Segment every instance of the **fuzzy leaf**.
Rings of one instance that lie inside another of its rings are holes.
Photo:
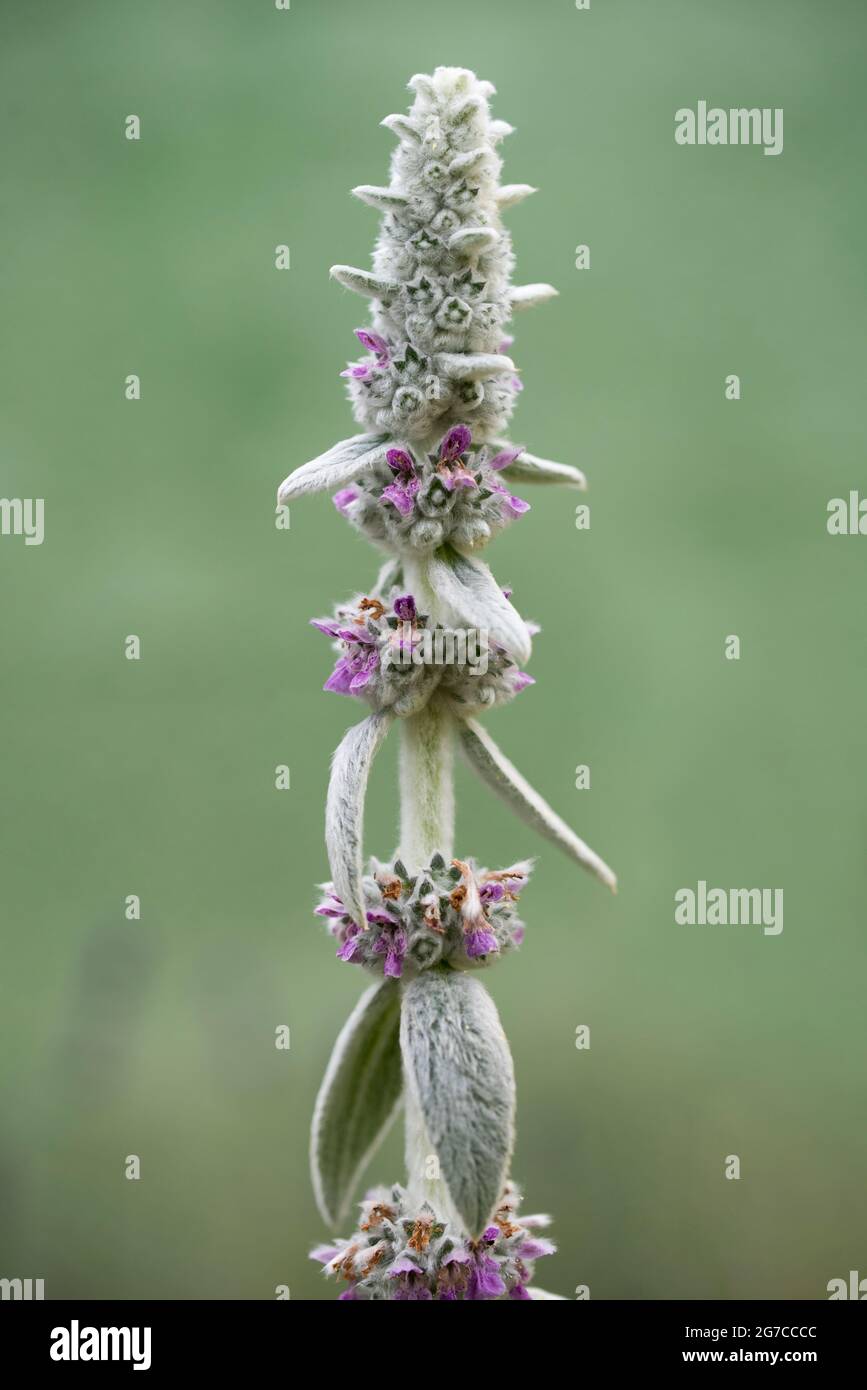
[[[488,631],[490,640],[502,646],[522,665],[529,660],[531,652],[531,638],[523,619],[503,593],[486,564],[475,557],[467,557],[447,545],[434,553],[427,562],[427,579],[443,610],[443,618],[447,626]]]
[[[437,365],[443,374],[455,380],[464,381],[476,380],[499,374],[514,374],[517,370],[511,358],[500,354],[478,353],[440,353],[437,357]]]
[[[517,205],[539,189],[527,184],[511,184],[501,186],[496,192],[496,201],[501,210]]]
[[[354,479],[369,465],[385,454],[387,437],[381,434],[365,433],[348,438],[335,445],[325,453],[294,470],[283,482],[278,489],[278,500],[281,504],[303,495],[339,487]]]
[[[379,124],[389,130],[400,139],[416,144],[420,143],[422,135],[406,114],[396,113],[385,117]]]
[[[496,230],[486,227],[465,227],[454,232],[449,239],[448,245],[451,251],[462,256],[476,256],[489,250],[496,245],[499,240],[499,235]]]
[[[405,207],[408,202],[407,196],[399,191],[388,187],[365,185],[360,185],[350,190],[354,196],[369,206],[381,211],[388,211]]]
[[[509,297],[513,311],[517,311],[530,308],[543,303],[552,298],[557,296],[559,292],[551,285],[543,283],[512,287],[509,292]]]
[[[495,1007],[485,987],[473,976],[461,971],[434,969],[425,971],[406,987],[401,1014],[401,1037],[406,1083],[421,1113],[449,1193],[471,1236],[479,1235],[501,1198],[514,1142],[515,1081],[510,1051]]]
[[[390,727],[392,717],[388,712],[371,714],[359,724],[348,730],[333,756],[326,805],[326,846],[336,895],[340,898],[351,918],[363,928],[367,927],[362,886],[363,868],[362,856],[364,801],[371,764]]]
[[[399,287],[397,282],[379,277],[365,270],[339,264],[330,267],[329,275],[344,287],[368,298],[387,300],[396,293]]]
[[[490,159],[491,155],[490,148],[483,145],[472,150],[459,154],[452,159],[449,165],[449,173],[454,176],[463,175],[475,170],[480,165]]]
[[[575,467],[539,458],[525,451],[512,464],[501,470],[501,476],[511,482],[518,484],[558,484],[572,487],[584,491],[587,486],[585,475]],[[510,447],[508,443],[498,441],[497,447],[505,449]]]
[[[507,802],[521,819],[558,847],[612,890],[616,891],[617,880],[612,870],[557,814],[502,753],[485,729],[472,719],[457,720],[461,746],[468,760],[481,777],[503,800]]]
[[[327,1223],[335,1227],[345,1218],[359,1178],[390,1125],[400,1105],[402,1093],[402,1072],[399,1036],[400,1016],[400,993],[396,981],[387,979],[365,991],[337,1038],[316,1101],[312,1123],[310,1149],[311,1175],[318,1208]]]

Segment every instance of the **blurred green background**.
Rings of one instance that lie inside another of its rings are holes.
[[[621,875],[616,900],[524,829],[462,769],[458,847],[490,864],[540,852],[524,950],[486,976],[514,1050],[519,1090],[518,1177],[531,1210],[552,1210],[560,1248],[539,1281],[567,1296],[582,1282],[595,1298],[824,1298],[827,1280],[867,1266],[865,1087],[865,540],[826,535],[827,499],[864,488],[864,8],[860,0],[597,1],[583,14],[568,0],[298,0],[283,14],[268,0],[2,0],[2,495],[46,498],[45,545],[0,538],[3,727],[0,1276],[44,1277],[48,1297],[272,1298],[280,1282],[297,1298],[333,1298],[306,1249],[324,1236],[307,1173],[308,1120],[331,1044],[364,981],[339,962],[310,907],[326,866],[321,830],[329,753],[363,708],[321,691],[330,653],[306,620],[373,579],[377,560],[322,496],[293,507],[291,532],[274,529],[274,487],[291,469],[355,429],[338,378],[365,307],[326,278],[333,261],[367,265],[377,219],[347,194],[353,184],[384,182],[393,139],[377,122],[408,103],[405,80],[442,62],[469,66],[498,85],[495,113],[513,122],[504,176],[543,190],[510,216],[521,281],[552,279],[562,298],[519,319],[515,350],[527,386],[512,432],[538,454],[579,464],[590,477],[591,530],[574,529],[574,493],[531,492],[534,511],[495,542],[488,558],[522,610],[544,624],[532,667],[539,683],[488,723],[499,743]],[[674,110],[698,102],[785,108],[785,152],[675,146]],[[703,878],[713,885],[783,887],[786,929],[675,927],[674,892]],[[395,739],[375,770],[367,818],[368,849],[388,854],[396,825]],[[398,1133],[371,1166],[375,1181],[401,1177]],[[127,373],[142,376],[141,402],[123,400]],[[141,895],[142,922],[125,921],[124,897]],[[592,790],[574,790],[576,764],[591,765]],[[278,763],[291,765],[291,792],[273,789]],[[723,399],[729,372],[742,376],[742,400]],[[722,658],[728,633],[741,636],[741,661]],[[123,658],[128,633],[142,638],[141,662]],[[723,1178],[725,1155],[740,1155],[741,1181]],[[139,144],[122,135],[128,113],[142,118]],[[575,1051],[576,1025],[591,1025],[591,1050]],[[592,269],[574,270],[575,245],[587,242]],[[274,246],[286,242],[293,268],[274,269]],[[129,1153],[142,1157],[141,1181],[123,1177]],[[291,1051],[273,1047],[279,1023],[291,1026]]]

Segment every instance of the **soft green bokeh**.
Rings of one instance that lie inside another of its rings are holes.
[[[310,914],[314,882],[325,876],[322,812],[330,750],[361,708],[320,692],[330,653],[306,619],[373,578],[376,558],[322,497],[294,507],[289,534],[273,529],[274,487],[288,471],[354,429],[338,378],[365,307],[326,279],[332,261],[367,264],[376,216],[347,195],[352,184],[384,181],[392,140],[377,121],[406,102],[406,78],[444,62],[470,66],[497,84],[496,112],[518,128],[505,147],[507,180],[537,183],[541,193],[510,216],[522,280],[552,279],[562,298],[519,319],[516,349],[526,385],[514,432],[539,454],[580,464],[590,476],[591,531],[575,531],[573,493],[532,493],[533,511],[494,544],[489,559],[523,611],[544,624],[532,667],[539,683],[488,722],[493,735],[621,875],[616,900],[549,849],[462,772],[459,848],[492,864],[539,852],[524,950],[488,975],[514,1053],[520,1090],[516,1175],[532,1209],[551,1209],[560,1246],[542,1281],[565,1295],[587,1282],[594,1298],[822,1298],[828,1279],[865,1266],[865,725],[864,540],[826,535],[826,500],[864,489],[864,8],[860,0],[598,1],[584,14],[568,0],[297,0],[282,14],[267,0],[4,0],[0,30],[3,127],[2,495],[46,498],[45,545],[0,538],[3,732],[0,1275],[45,1278],[47,1296],[267,1298],[284,1282],[296,1298],[333,1297],[305,1253],[323,1235],[306,1171],[308,1118],[332,1040],[362,986]],[[699,100],[785,108],[785,153],[675,146],[673,112]],[[701,878],[722,886],[784,887],[786,929],[675,927],[673,893]],[[387,748],[370,790],[368,848],[388,853],[396,824],[395,747]],[[392,1181],[403,1167],[395,1134],[369,1176]],[[291,764],[292,791],[273,790],[274,765]],[[128,372],[142,375],[141,403],[122,399]],[[124,921],[127,893],[142,895],[142,923]],[[742,375],[742,401],[723,400],[728,372]],[[122,138],[128,112],[142,117],[140,144]],[[592,790],[574,790],[575,764],[591,764]],[[742,638],[741,662],[722,659],[727,633]],[[141,635],[142,661],[123,659],[126,634]],[[591,270],[573,269],[576,243],[591,244]],[[272,250],[290,244],[292,271],[277,273]],[[741,1156],[741,1181],[723,1179],[725,1155]],[[291,1052],[273,1047],[277,1024],[292,1026]],[[141,1182],[123,1179],[129,1153],[142,1157]],[[593,1029],[589,1053],[573,1047],[580,1023]]]

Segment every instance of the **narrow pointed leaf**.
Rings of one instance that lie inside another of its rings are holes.
[[[530,659],[531,638],[523,619],[506,597],[486,564],[477,558],[465,556],[449,546],[444,546],[434,553],[427,562],[427,577],[443,611],[445,624],[453,627],[487,631],[491,642],[503,646],[521,665]]]
[[[489,132],[493,141],[498,142],[510,134],[514,133],[515,127],[503,120],[497,119],[490,122],[489,127]]]
[[[378,596],[387,595],[394,587],[400,583],[402,568],[400,559],[396,557],[388,557],[380,567],[371,594]]]
[[[485,987],[471,974],[445,969],[434,969],[423,972],[405,988],[401,1018],[401,1042],[407,1086],[420,1110],[449,1193],[471,1236],[479,1235],[502,1197],[514,1141],[515,1080],[510,1051],[495,1007]]]
[[[278,489],[278,501],[282,504],[303,495],[339,487],[352,480],[370,464],[384,456],[387,437],[383,435],[365,433],[348,438],[335,445],[325,453],[294,470],[283,482]]]
[[[346,732],[333,757],[326,804],[326,845],[335,891],[353,920],[363,928],[367,926],[362,886],[363,862],[362,856],[364,801],[371,764],[390,727],[392,716],[387,713],[374,713]]]
[[[557,814],[505,756],[484,728],[473,719],[457,720],[461,746],[468,760],[481,777],[516,813],[521,819],[558,847],[612,890],[616,891],[617,878],[610,868]]]
[[[517,370],[511,358],[505,355],[489,353],[439,353],[437,359],[437,363],[440,369],[446,376],[459,381],[472,381],[499,374],[514,374]]]
[[[410,78],[407,84],[408,88],[418,94],[424,94],[430,101],[434,101],[436,97],[436,90],[431,76],[426,74],[417,73]]]
[[[344,287],[368,298],[387,300],[396,293],[399,287],[396,281],[385,279],[362,269],[343,265],[335,265],[330,268],[329,275]]]
[[[517,205],[525,199],[539,190],[528,184],[510,184],[501,186],[496,192],[496,201],[501,210]]]
[[[388,115],[379,124],[389,130],[400,139],[406,140],[417,145],[421,140],[421,134],[409,118],[402,113]]]
[[[490,149],[484,145],[470,151],[458,155],[449,163],[449,174],[454,175],[465,174],[475,169],[490,158]]]
[[[552,298],[557,296],[559,292],[549,284],[540,283],[521,286],[516,286],[510,289],[509,296],[513,310],[518,311],[534,307],[547,301]]]
[[[386,187],[359,185],[351,190],[352,194],[361,201],[377,210],[384,211],[405,207],[408,202],[407,196],[399,191]]]
[[[493,248],[499,240],[499,234],[494,229],[485,227],[467,227],[454,232],[449,239],[448,245],[451,251],[463,256],[475,256]]]
[[[559,484],[586,491],[587,483],[585,475],[575,467],[543,459],[524,451],[513,463],[501,470],[501,476],[511,482],[518,484]],[[504,450],[511,447],[506,441],[498,441],[497,447]]]
[[[337,1038],[317,1097],[312,1122],[310,1150],[311,1175],[317,1203],[324,1220],[334,1228],[344,1220],[363,1171],[387,1131],[400,1105],[402,1094],[402,1069],[399,1037],[400,1019],[400,993],[396,980],[386,979],[365,991]]]

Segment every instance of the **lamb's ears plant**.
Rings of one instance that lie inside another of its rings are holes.
[[[334,265],[331,277],[370,302],[371,324],[355,331],[365,355],[342,371],[360,431],[294,471],[278,489],[281,503],[316,491],[332,490],[337,511],[387,554],[373,590],[315,624],[338,644],[338,662],[325,688],[365,699],[373,711],[347,731],[334,756],[326,808],[326,844],[332,873],[317,913],[327,920],[341,957],[376,976],[339,1035],[316,1103],[311,1144],[313,1184],[322,1216],[332,1226],[344,1220],[363,1171],[402,1102],[405,1109],[407,1184],[369,1193],[355,1234],[312,1252],[328,1273],[348,1281],[342,1299],[542,1299],[558,1297],[530,1287],[534,1261],[555,1248],[535,1232],[548,1218],[522,1216],[509,1172],[514,1136],[515,1086],[511,1056],[497,1013],[478,972],[524,938],[516,906],[532,865],[527,861],[494,871],[454,856],[453,750],[457,744],[480,777],[526,822],[613,890],[615,875],[521,776],[474,717],[479,710],[515,697],[532,679],[517,668],[530,658],[532,625],[526,623],[476,551],[530,508],[509,486],[536,483],[586,487],[579,469],[537,457],[505,436],[520,385],[507,329],[513,313],[554,297],[548,284],[512,286],[513,253],[500,214],[536,190],[525,184],[500,185],[498,145],[511,128],[488,114],[493,87],[464,69],[438,68],[433,75],[412,77],[412,110],[381,122],[397,138],[388,186],[358,185],[352,193],[383,216],[371,270]],[[400,847],[392,861],[365,864],[362,847],[365,790],[374,757],[395,719],[400,723]],[[423,638],[461,630],[486,633],[491,658],[485,675],[454,654],[441,666],[414,661]]]

